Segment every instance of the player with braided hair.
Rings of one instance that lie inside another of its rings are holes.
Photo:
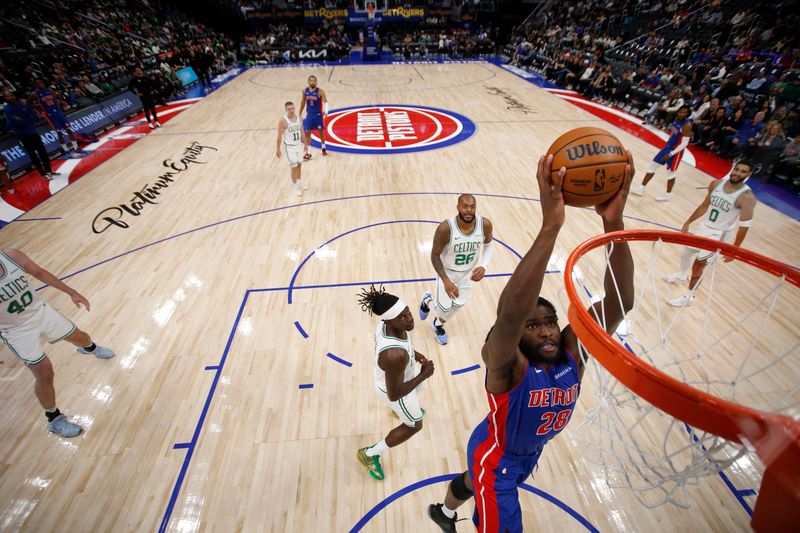
[[[417,391],[421,384],[434,374],[434,363],[414,350],[409,332],[414,328],[414,320],[408,306],[398,297],[386,292],[382,286],[377,288],[373,285],[368,289],[362,289],[357,301],[363,310],[380,317],[375,334],[375,349],[376,363],[374,372],[375,384],[378,394],[400,419],[402,423],[389,432],[383,440],[358,450],[357,458],[375,480],[384,480],[384,474],[380,461],[380,455],[407,440],[422,429],[424,410],[419,406]]]

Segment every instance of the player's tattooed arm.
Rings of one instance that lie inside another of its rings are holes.
[[[408,363],[408,356],[404,349],[390,348],[380,353],[378,357],[378,365],[385,373],[385,380],[387,388],[387,395],[390,401],[396,401],[412,392],[416,387],[433,374],[434,369],[433,362],[429,360],[422,364],[422,368],[419,374],[410,380],[406,382],[404,378],[405,369]]]
[[[448,223],[445,221],[439,224],[435,233],[431,253],[431,262],[437,274],[442,281],[445,287],[445,291],[450,298],[455,300],[459,295],[459,291],[457,287],[448,277],[442,261],[441,256],[450,239],[450,228]]]

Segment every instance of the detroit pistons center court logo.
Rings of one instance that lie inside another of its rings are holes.
[[[475,124],[466,117],[450,111],[428,107],[404,105],[390,105],[359,106],[333,110],[326,119],[326,146],[327,150],[360,154],[392,154],[424,151],[447,147],[468,139],[476,130]],[[318,132],[312,132],[312,146],[320,147]]]

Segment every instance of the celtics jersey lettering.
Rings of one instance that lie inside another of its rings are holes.
[[[484,242],[483,219],[480,215],[475,215],[474,222],[474,227],[471,234],[466,235],[460,230],[457,220],[457,215],[447,220],[450,227],[450,241],[444,249],[441,255],[442,262],[445,269],[453,271],[468,271],[474,269],[477,265],[482,247]]]
[[[740,209],[736,207],[736,203],[739,197],[751,189],[745,185],[738,189],[732,192],[725,192],[725,186],[730,179],[727,178],[722,180],[712,191],[709,205],[704,222],[705,226],[717,230],[726,231],[731,229],[736,225],[740,218]]]
[[[42,300],[31,286],[27,273],[5,253],[0,252],[0,328],[9,328],[23,324],[29,319]]]
[[[411,335],[407,332],[405,340],[390,336],[386,333],[386,326],[385,322],[381,320],[378,324],[375,334],[375,368],[374,372],[375,382],[381,391],[386,392],[385,373],[378,364],[378,359],[381,353],[389,349],[400,349],[406,352],[408,359],[404,373],[404,382],[408,382],[418,374],[417,367],[414,357],[414,351],[411,340]]]
[[[294,121],[291,121],[286,115],[284,118],[286,122],[286,127],[283,134],[283,144],[287,146],[298,146],[302,144],[301,134],[302,132],[301,122],[300,118],[296,116]]]

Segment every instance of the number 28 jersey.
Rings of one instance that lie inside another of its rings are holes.
[[[474,228],[471,234],[467,235],[462,233],[458,225],[457,216],[446,219],[450,228],[450,240],[441,255],[442,262],[445,269],[452,271],[471,271],[477,266],[485,239],[484,235],[483,220],[482,216],[475,214],[474,223]]]
[[[0,329],[6,329],[24,324],[35,312],[44,300],[39,297],[37,293],[31,286],[27,273],[5,253],[0,252]]]

